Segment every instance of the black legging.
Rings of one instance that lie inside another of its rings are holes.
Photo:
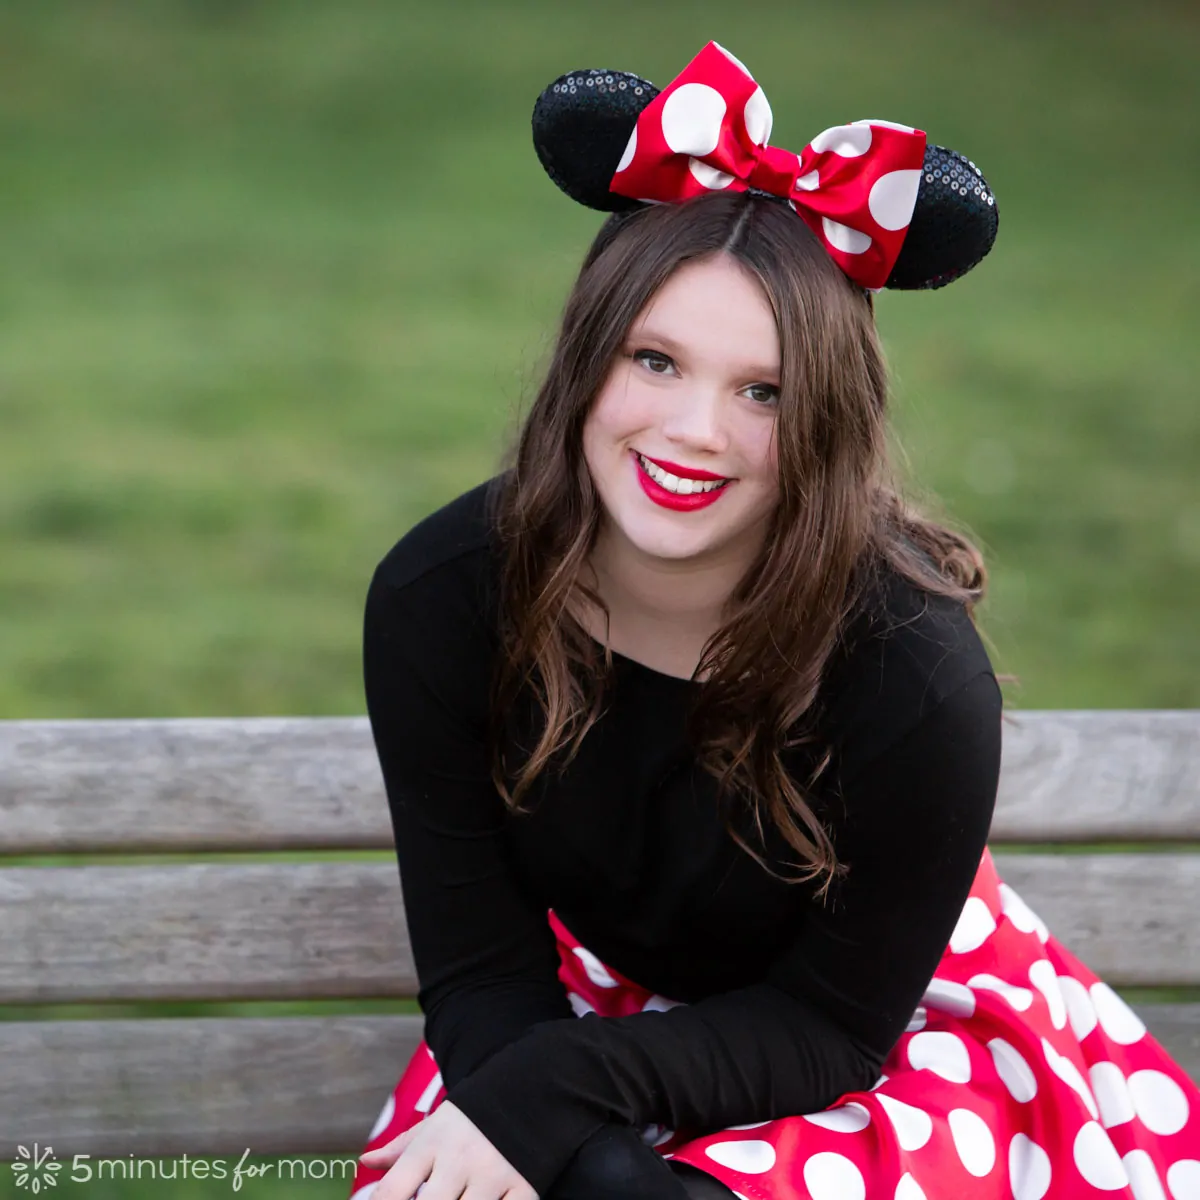
[[[541,1200],[728,1200],[736,1194],[709,1174],[685,1164],[665,1159],[644,1141],[632,1126],[607,1125],[582,1144]]]

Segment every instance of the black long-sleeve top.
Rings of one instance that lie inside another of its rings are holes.
[[[701,686],[613,653],[617,681],[609,706],[560,780],[544,771],[533,788],[533,813],[511,816],[492,783],[485,742],[489,681],[499,644],[495,622],[498,560],[484,505],[491,480],[472,489],[415,525],[379,562],[368,592],[363,630],[366,702],[389,801],[426,1037],[452,1100],[540,1195],[593,1132],[611,1121],[700,1132],[823,1109],[847,1091],[868,1088],[911,1017],[949,941],[984,850],[996,796],[1001,752],[1000,693],[988,656],[963,606],[886,573],[828,664],[817,701],[833,759],[810,797],[849,871],[822,905],[807,886],[775,880],[731,840],[718,817],[715,780],[696,765],[682,723],[690,689]],[[559,961],[547,907],[604,963],[680,1006],[621,1017],[575,1016],[557,973]],[[765,816],[766,853],[746,817],[738,830],[783,876],[794,874],[795,853]],[[785,751],[784,763],[802,786],[811,769],[809,746]]]

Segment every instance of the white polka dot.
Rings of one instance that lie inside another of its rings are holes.
[[[617,168],[617,173],[625,170],[632,162],[636,153],[637,141],[637,128],[635,124],[628,141]]]
[[[377,1189],[382,1180],[378,1180],[367,1184],[363,1187],[351,1193],[349,1200],[370,1200]]]
[[[1097,1026],[1097,1014],[1087,989],[1083,983],[1069,975],[1059,975],[1058,980],[1059,987],[1067,1006],[1067,1011],[1072,1029],[1077,1039],[1081,1041]]]
[[[928,1007],[947,1012],[960,1017],[971,1017],[975,1009],[975,997],[970,988],[965,985],[951,981],[933,978],[922,997],[922,1003]]]
[[[856,125],[870,125],[881,126],[898,130],[904,132],[915,132],[914,127],[909,126],[899,123],[881,119],[865,119],[853,122]]]
[[[833,1131],[850,1133],[862,1130],[870,1124],[870,1113],[862,1104],[851,1102],[843,1106],[809,1114],[804,1114],[804,1119],[814,1124]]]
[[[598,958],[590,951],[581,946],[573,947],[573,952],[580,960],[589,979],[598,986],[608,988],[616,988],[618,984]]]
[[[1091,1121],[1083,1125],[1074,1139],[1073,1152],[1075,1164],[1084,1180],[1099,1190],[1114,1191],[1128,1186],[1129,1181],[1120,1157],[1104,1129],[1097,1122]]]
[[[1029,969],[1029,980],[1044,997],[1048,1006],[1051,1023],[1057,1031],[1065,1027],[1067,1019],[1066,1003],[1058,984],[1058,978],[1052,964],[1048,960],[1043,959],[1033,962]]]
[[[826,238],[834,248],[849,254],[860,254],[869,249],[872,243],[870,236],[823,216],[822,227]]]
[[[862,1174],[851,1160],[836,1152],[821,1152],[811,1156],[806,1162],[803,1169],[803,1178],[813,1200],[865,1200],[866,1190]]]
[[[914,1069],[928,1069],[950,1082],[965,1083],[971,1079],[970,1059],[966,1045],[956,1034],[944,1031],[924,1031],[914,1035],[907,1045],[907,1053],[910,1064]]]
[[[906,1027],[905,1032],[915,1032],[924,1029],[927,1019],[927,1012],[924,1006],[919,1005],[915,1010]]]
[[[768,1119],[767,1121],[760,1121],[737,1125],[727,1126],[725,1130],[745,1130],[759,1127],[771,1123]]]
[[[924,1192],[911,1174],[907,1173],[901,1177],[894,1194],[894,1200],[927,1200]]]
[[[1167,1185],[1173,1200],[1191,1200],[1200,1195],[1200,1161],[1193,1159],[1185,1159],[1175,1162],[1167,1171]]]
[[[753,78],[750,72],[743,62],[722,46],[714,41],[714,46],[736,65],[748,76]]]
[[[871,188],[868,198],[868,206],[872,216],[884,229],[899,230],[907,227],[911,221],[923,172],[919,169],[903,169],[889,172],[880,177]]]
[[[814,137],[810,143],[811,148],[815,153],[833,152],[843,157],[857,157],[865,154],[872,144],[872,134],[869,126],[843,125],[828,128]]]
[[[742,1140],[716,1143],[707,1147],[705,1151],[708,1156],[721,1165],[753,1174],[765,1173],[773,1168],[776,1162],[776,1152],[771,1143],[763,1140]]]
[[[883,1085],[889,1078],[889,1076],[885,1074],[881,1074],[880,1078],[872,1086],[871,1090],[873,1091]]]
[[[427,1114],[431,1109],[438,1091],[443,1087],[443,1077],[439,1071],[430,1081],[416,1101],[414,1105],[415,1110]]]
[[[748,135],[755,144],[761,146],[767,143],[773,125],[773,114],[763,90],[759,86],[745,104],[744,119]]]
[[[1189,1113],[1188,1101],[1183,1091],[1175,1081],[1163,1072],[1152,1069],[1134,1071],[1127,1079],[1128,1088],[1137,1116],[1150,1131],[1161,1136],[1171,1135],[1182,1129],[1187,1122]]]
[[[689,169],[694,178],[705,187],[711,190],[719,190],[728,186],[734,179],[733,175],[722,171],[694,157],[689,160]]]
[[[378,1137],[391,1122],[395,1113],[395,1098],[394,1093],[387,1098],[379,1115],[368,1136],[367,1141],[371,1141]]]
[[[914,1151],[924,1146],[932,1135],[933,1123],[931,1117],[921,1109],[881,1093],[877,1098],[891,1122],[901,1148],[906,1151]]]
[[[1121,1045],[1131,1045],[1140,1040],[1147,1032],[1144,1023],[1115,991],[1105,983],[1098,981],[1090,986],[1090,997],[1094,1006],[1101,1029],[1109,1039]]]
[[[567,998],[576,1016],[581,1017],[586,1014],[596,1012],[596,1009],[583,997],[572,991],[568,991]]]
[[[1045,924],[1008,884],[1000,883],[998,888],[1001,900],[1001,907],[1004,914],[1020,932],[1035,933],[1044,944],[1048,939],[1049,933]]]
[[[996,929],[996,924],[985,902],[980,897],[972,896],[965,903],[950,939],[949,946],[952,953],[958,954],[972,951],[981,946]]]
[[[982,1178],[992,1171],[996,1157],[995,1143],[985,1121],[971,1109],[959,1108],[949,1111],[948,1120],[956,1151],[965,1169],[975,1177]]]
[[[797,178],[794,189],[795,190],[814,191],[820,186],[819,171],[814,169]]]
[[[1013,1200],[1042,1200],[1049,1188],[1052,1175],[1050,1158],[1043,1148],[1023,1133],[1017,1133],[1010,1142],[1008,1164]]]
[[[650,1011],[668,1011],[674,1007],[685,1006],[680,1002],[672,1000],[657,994],[654,994],[647,999],[643,1005],[641,1011],[645,1012]]]
[[[1100,1061],[1089,1066],[1089,1080],[1100,1111],[1100,1121],[1106,1129],[1122,1124],[1133,1119],[1136,1114],[1123,1072],[1114,1062]]]
[[[1004,1039],[997,1037],[988,1041],[988,1048],[991,1053],[997,1072],[1013,1099],[1020,1103],[1027,1103],[1035,1097],[1038,1091],[1036,1076],[1026,1060],[1017,1049]]]
[[[1080,1096],[1094,1121],[1099,1118],[1099,1109],[1094,1097],[1075,1064],[1067,1057],[1060,1054],[1044,1036],[1041,1040],[1042,1047],[1047,1063],[1057,1076]]]
[[[1123,1156],[1122,1162],[1128,1176],[1135,1200],[1167,1200],[1155,1166],[1149,1154],[1143,1149],[1133,1149]]]
[[[993,991],[1003,997],[1014,1010],[1023,1012],[1029,1009],[1033,1002],[1033,992],[1029,989],[1011,984],[993,975],[984,973],[973,976],[968,981],[968,986],[978,989]]]
[[[711,153],[717,146],[726,109],[725,100],[716,89],[701,83],[686,83],[674,90],[666,99],[661,114],[663,135],[670,149],[675,153],[701,156]]]

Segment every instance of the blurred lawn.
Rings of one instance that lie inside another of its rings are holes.
[[[0,718],[362,713],[359,649],[362,600],[375,562],[414,521],[493,472],[498,445],[534,390],[557,313],[599,217],[564,198],[541,171],[529,141],[529,112],[538,91],[562,72],[591,65],[632,69],[663,86],[710,37],[743,59],[763,84],[775,112],[773,142],[798,150],[822,127],[869,115],[915,123],[979,163],[998,195],[1002,226],[994,254],[967,278],[939,292],[881,295],[877,309],[896,377],[895,418],[914,476],[986,549],[994,588],[981,616],[997,669],[1020,675],[1009,701],[1028,708],[1200,706],[1200,494],[1198,132],[1200,13],[1193,4],[808,3],[521,4],[217,0],[10,0],[0,13],[0,132],[5,152],[0,206]],[[345,1185],[254,1183],[255,1195],[344,1196]],[[89,1184],[89,1197],[161,1195],[162,1183],[106,1193]],[[213,1195],[229,1186],[210,1182],[172,1195]]]

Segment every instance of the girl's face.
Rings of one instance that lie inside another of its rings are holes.
[[[606,513],[601,533],[616,556],[641,560],[675,560],[675,565],[745,567],[757,552],[778,497],[775,431],[780,379],[780,346],[774,313],[759,281],[731,256],[722,254],[680,266],[639,314],[584,424],[584,456]],[[666,477],[651,463],[657,481],[645,472],[646,459],[658,461],[674,476],[703,471],[730,481],[705,496],[697,494],[702,485]]]

